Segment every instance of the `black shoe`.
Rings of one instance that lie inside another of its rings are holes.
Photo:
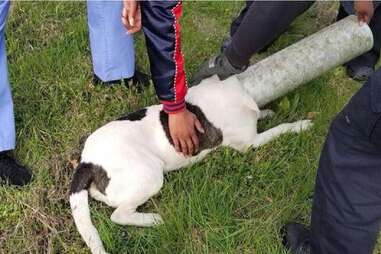
[[[287,223],[281,230],[281,234],[283,237],[283,244],[286,248],[290,250],[292,254],[311,254],[310,235],[310,230],[303,225],[298,223]]]
[[[216,75],[218,76],[220,80],[223,80],[233,75],[238,74],[246,70],[248,66],[244,66],[241,68],[237,68],[232,65],[227,58],[222,52],[220,55],[210,58],[207,62],[203,63],[197,72],[194,76],[191,82],[191,86],[193,86],[199,84],[202,80],[211,76]]]
[[[141,92],[145,89],[143,88],[149,87],[151,78],[148,74],[142,72],[137,68],[135,71],[134,76],[128,79],[124,79],[124,84],[128,87],[132,86],[136,88],[138,92]]]
[[[135,87],[139,91],[137,92],[142,92],[144,88],[149,86],[150,84],[151,77],[147,74],[144,73],[139,70],[140,69],[136,67],[134,75],[130,78],[123,79],[124,84],[128,87]],[[119,85],[122,83],[122,79],[119,80],[103,81],[95,74],[93,74],[93,84],[96,85]]]
[[[117,85],[121,84],[122,80],[105,81],[103,81],[95,74],[93,74],[93,84],[96,85]]]
[[[27,169],[23,166],[17,163],[14,158],[11,157],[8,152],[1,152],[0,155],[0,179],[8,184],[22,186],[28,183],[31,179],[31,175]]]
[[[374,68],[367,66],[355,66],[347,65],[346,67],[348,76],[357,81],[363,82],[369,79],[369,78],[374,72]]]

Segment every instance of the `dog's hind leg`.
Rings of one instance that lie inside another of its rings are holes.
[[[105,195],[98,190],[95,186],[91,185],[89,189],[89,193],[91,197],[98,201],[102,202],[108,205],[108,206],[116,208],[118,206],[110,201]]]
[[[151,213],[145,213],[137,212],[136,209],[147,201],[153,196],[159,192],[163,184],[163,174],[160,170],[156,175],[151,175],[151,177],[146,176],[146,180],[144,182],[136,183],[133,187],[131,186],[124,191],[126,191],[123,195],[123,200],[117,208],[111,215],[111,220],[115,223],[122,225],[131,225],[143,227],[149,227],[157,225],[162,223],[162,219],[159,214]]]
[[[257,134],[251,144],[254,148],[261,146],[271,141],[276,138],[282,134],[292,132],[298,133],[304,130],[306,130],[312,126],[312,122],[309,120],[303,120],[292,123],[287,123],[281,124],[264,132]]]
[[[275,112],[269,109],[262,109],[264,110],[260,110],[260,113],[258,119],[260,120],[271,117],[275,115]]]
[[[163,221],[160,215],[155,213],[145,213],[137,212],[136,209],[138,207],[132,207],[130,202],[125,202],[120,205],[111,215],[111,219],[114,223],[122,225],[129,225],[141,227],[149,227],[161,224],[163,223]]]

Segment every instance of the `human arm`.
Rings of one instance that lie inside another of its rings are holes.
[[[124,1],[124,6],[122,16],[122,21],[129,33],[133,33],[142,27],[144,31],[150,63],[152,78],[158,98],[163,105],[163,109],[169,116],[168,123],[171,137],[176,150],[186,155],[193,155],[198,149],[198,142],[197,131],[203,132],[202,126],[195,115],[186,109],[185,98],[187,87],[184,66],[184,59],[181,50],[181,36],[179,20],[182,14],[182,3],[179,1]]]

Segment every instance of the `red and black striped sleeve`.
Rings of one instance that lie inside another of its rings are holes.
[[[184,66],[184,58],[181,49],[181,29],[179,21],[182,14],[182,1],[141,1],[142,21],[143,30],[145,35],[152,77],[155,87],[156,92],[165,112],[170,113],[174,113],[179,112],[185,109],[185,97],[187,90],[187,84]]]

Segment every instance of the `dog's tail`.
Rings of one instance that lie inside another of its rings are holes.
[[[89,163],[80,163],[76,169],[71,183],[70,194],[70,204],[75,224],[80,234],[90,249],[93,254],[102,254],[106,253],[99,235],[97,230],[94,226],[91,220],[90,213],[88,198],[88,189],[94,179],[94,165]]]

